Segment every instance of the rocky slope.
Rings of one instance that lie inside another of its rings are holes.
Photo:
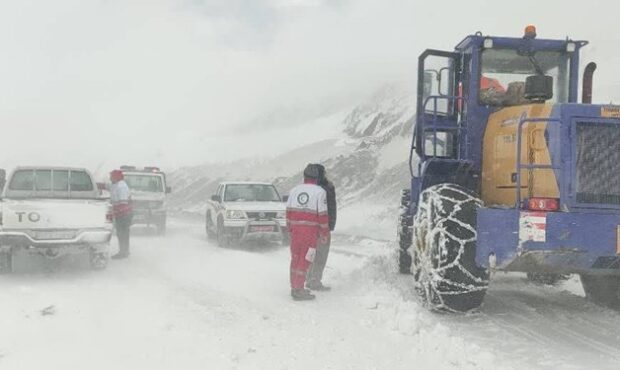
[[[302,168],[309,162],[320,162],[325,165],[329,178],[336,184],[340,212],[339,223],[345,228],[380,222],[392,222],[395,218],[400,189],[407,187],[409,179],[408,154],[415,112],[415,98],[412,92],[393,86],[388,86],[375,93],[372,97],[355,108],[341,121],[333,124],[342,126],[341,137],[329,138],[294,150],[268,160],[244,160],[225,164],[209,165],[181,168],[170,174],[170,182],[175,189],[170,198],[170,206],[173,210],[202,214],[205,202],[221,180],[251,180],[272,181],[284,195],[300,181]]]

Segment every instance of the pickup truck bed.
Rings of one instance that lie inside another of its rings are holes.
[[[19,167],[11,175],[5,187],[0,204],[0,273],[12,272],[12,259],[15,251],[21,249],[50,258],[55,258],[68,254],[89,253],[91,266],[96,269],[105,268],[108,260],[108,249],[113,227],[109,214],[110,206],[108,200],[102,198],[90,174],[85,169],[56,167]]]

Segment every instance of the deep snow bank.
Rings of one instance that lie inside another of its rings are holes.
[[[358,242],[358,249],[373,248],[382,250],[382,254],[369,256],[363,267],[351,273],[346,279],[348,284],[355,285],[356,301],[370,313],[363,325],[386,328],[396,335],[403,336],[401,340],[409,344],[409,349],[416,359],[410,368],[427,369],[502,369],[511,367],[500,362],[494,354],[454,334],[449,327],[440,322],[445,315],[432,313],[423,308],[415,298],[412,277],[398,274],[395,261],[394,246],[390,243],[363,240]]]

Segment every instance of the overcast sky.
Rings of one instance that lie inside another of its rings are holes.
[[[0,166],[10,167],[19,164],[65,164],[90,166],[132,164],[172,167],[258,155],[271,155],[322,135],[289,128],[314,117],[334,113],[354,104],[383,84],[396,81],[414,86],[417,55],[425,48],[451,49],[466,35],[481,30],[484,34],[520,36],[525,25],[532,23],[538,26],[539,37],[589,39],[592,43],[585,51],[584,60],[596,59],[600,67],[595,78],[595,101],[620,101],[620,77],[614,71],[620,63],[620,36],[612,30],[617,24],[619,6],[607,1],[589,1],[574,5],[564,0],[470,1],[344,0],[9,0],[0,1],[0,131],[2,139]]]

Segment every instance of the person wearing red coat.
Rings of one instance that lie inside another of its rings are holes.
[[[112,205],[112,212],[119,245],[119,252],[111,258],[118,259],[127,258],[130,254],[129,250],[130,244],[130,228],[132,221],[132,217],[133,211],[132,207],[130,190],[124,179],[123,172],[119,170],[115,170],[110,173],[110,179],[112,183],[110,190],[110,198]]]
[[[304,288],[307,273],[315,257],[317,245],[327,243],[329,236],[329,222],[327,208],[326,191],[317,184],[320,177],[320,168],[314,164],[309,164],[304,171],[304,183],[293,188],[289,194],[286,213],[287,221],[287,227],[290,233],[290,246],[291,254],[290,273],[291,295],[294,300],[310,300],[316,297]]]

